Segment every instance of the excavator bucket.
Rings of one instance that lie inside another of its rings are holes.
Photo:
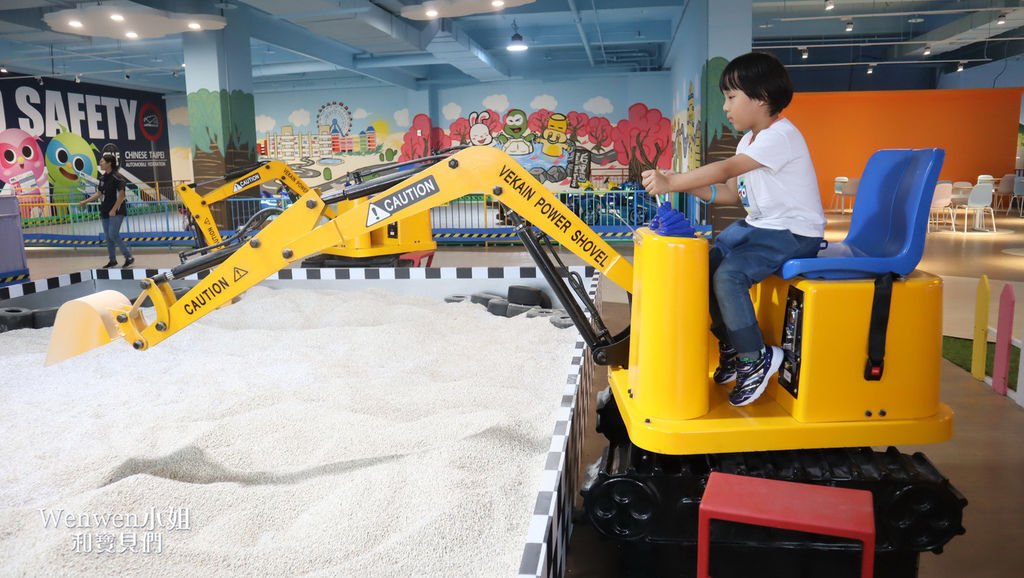
[[[114,311],[130,308],[131,304],[127,297],[117,291],[107,290],[66,302],[58,309],[48,349],[45,365],[49,366],[108,343],[119,336]]]

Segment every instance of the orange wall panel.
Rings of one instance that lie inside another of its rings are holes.
[[[868,91],[833,93],[798,93],[784,113],[802,132],[808,144],[815,167],[823,203],[827,209],[831,203],[834,179],[838,176],[859,177],[872,153],[884,148],[944,148],[947,154],[939,180],[976,182],[978,174],[991,174],[998,178],[1014,171],[1017,133],[1021,110],[1022,88],[905,91]]]

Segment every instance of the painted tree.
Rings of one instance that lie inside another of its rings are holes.
[[[614,130],[609,120],[604,117],[593,117],[588,121],[587,130],[588,136],[595,153],[600,153],[611,143]]]
[[[670,168],[671,159],[669,153],[671,146],[672,129],[670,120],[662,115],[659,109],[650,109],[642,103],[636,103],[629,108],[628,117],[619,121],[613,132],[617,162],[628,166],[630,180],[639,182],[642,171],[657,168]]]
[[[469,121],[465,118],[460,117],[450,124],[449,133],[452,143],[456,142],[463,145],[469,143],[470,125]]]
[[[441,128],[433,126],[430,117],[424,114],[417,114],[414,118],[412,124],[403,137],[403,143],[399,161],[409,160],[429,155],[434,151],[450,146],[451,140]]]
[[[590,118],[586,113],[572,111],[567,114],[567,129],[568,139],[575,144],[587,136],[587,129]]]
[[[528,120],[528,126],[531,132],[538,134],[543,133],[547,126],[547,122],[554,112],[547,109],[542,108],[531,114]]]

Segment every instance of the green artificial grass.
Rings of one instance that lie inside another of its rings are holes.
[[[943,357],[967,371],[971,372],[972,340],[943,336]],[[1018,368],[1020,357],[1020,349],[1011,344],[1010,363],[1008,382],[1009,388],[1016,391],[1017,387]],[[988,343],[986,361],[986,375],[992,376],[995,354],[995,343]]]

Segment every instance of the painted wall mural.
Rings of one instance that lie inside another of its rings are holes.
[[[255,131],[253,120],[255,116],[254,100],[251,94],[239,90],[231,91],[202,89],[188,94],[188,121],[192,143],[192,161],[195,178],[202,181],[218,178],[229,172],[250,166],[256,161]]]
[[[625,118],[614,119],[584,111],[515,106],[506,94],[492,94],[471,109],[452,102],[444,107],[442,116],[449,122],[439,122],[424,113],[411,114],[403,109],[390,115],[399,126],[393,131],[390,119],[370,114],[337,99],[319,104],[315,116],[304,108],[293,110],[281,119],[267,115],[257,117],[259,157],[281,159],[300,170],[300,175],[314,186],[341,180],[347,172],[373,164],[413,159],[450,146],[490,146],[503,149],[548,187],[556,191],[601,188],[639,180],[641,171],[656,167],[670,168],[672,153],[672,122],[658,109],[637,101],[628,107]],[[553,98],[535,97],[530,105],[557,104]]]

